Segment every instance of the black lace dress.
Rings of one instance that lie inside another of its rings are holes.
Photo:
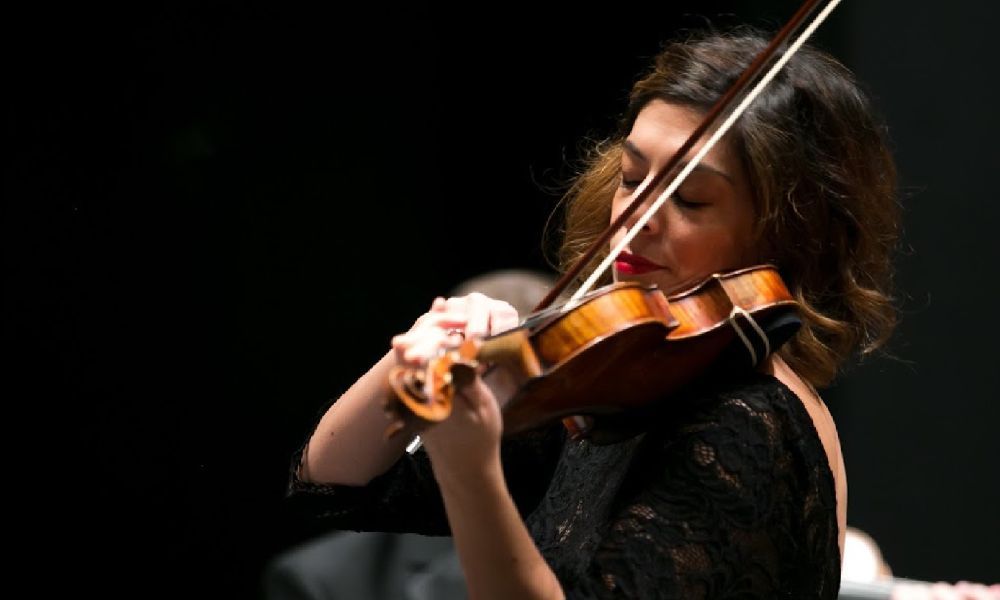
[[[835,486],[822,444],[804,407],[791,391],[771,376],[755,374],[700,390],[682,403],[687,409],[662,415],[643,433],[617,444],[601,445],[567,439],[561,424],[506,439],[502,450],[507,484],[537,545],[559,579],[568,598],[796,598],[837,598],[840,572]],[[389,471],[364,487],[316,485],[291,477],[288,501],[332,529],[449,534],[447,519],[426,454],[420,452],[402,459]]]

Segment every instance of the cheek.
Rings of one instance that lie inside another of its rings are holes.
[[[624,211],[627,206],[627,202],[623,201],[628,197],[619,191],[614,194],[612,202],[608,221],[608,225],[614,222]],[[626,232],[624,228],[619,228],[613,235],[610,241],[612,247],[625,237]]]
[[[746,245],[742,236],[728,229],[708,229],[691,226],[685,227],[681,226],[676,229],[671,236],[674,255],[679,264],[693,271],[705,271],[705,274],[725,268],[734,267],[742,264]]]
[[[625,209],[628,203],[625,200],[629,197],[619,188],[613,195],[611,205],[611,211],[609,223],[614,221]]]

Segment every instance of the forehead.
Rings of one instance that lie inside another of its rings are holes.
[[[639,111],[627,140],[655,167],[661,166],[669,160],[684,143],[701,122],[704,116],[701,112],[686,106],[671,104],[656,98]],[[725,173],[736,174],[741,164],[732,149],[727,135],[721,139],[702,160],[703,163]],[[686,156],[689,160],[697,153],[709,136],[705,134]]]

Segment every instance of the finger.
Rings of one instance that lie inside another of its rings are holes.
[[[495,398],[480,377],[477,376],[466,384],[459,388],[456,388],[456,395],[460,396],[468,409],[478,412],[487,402],[496,402]]]
[[[394,349],[400,351],[404,351],[415,344],[423,337],[424,333],[418,330],[396,335],[391,340],[391,344]]]
[[[467,314],[463,311],[448,310],[441,312],[433,312],[427,313],[418,318],[407,334],[419,334],[419,332],[429,329],[436,328],[445,330],[455,328],[460,328],[464,329],[467,321]]]
[[[983,584],[961,581],[955,584],[956,590],[965,598],[971,600],[1000,600],[1000,586],[996,586],[992,592],[990,588]]]
[[[424,365],[432,358],[440,354],[442,347],[447,345],[447,334],[442,330],[430,330],[423,335],[413,340],[412,344],[405,348],[402,353],[403,360],[409,364],[420,365]]]
[[[890,595],[890,600],[931,600],[929,586],[922,584],[917,584],[901,582],[893,585]]]
[[[433,328],[422,332],[414,339],[410,348],[428,357],[439,354],[442,347],[447,346],[448,331],[442,328]]]
[[[484,337],[490,334],[490,314],[494,301],[483,294],[477,292],[473,292],[466,297],[466,309],[468,316],[468,322],[466,326],[466,335],[474,337]]]
[[[430,318],[425,322],[425,327],[431,327],[439,329],[443,331],[453,329],[466,329],[468,319],[468,315],[463,311],[448,310],[448,311],[429,315]]]
[[[453,296],[446,299],[445,304],[448,310],[466,313],[467,307],[467,296]]]
[[[938,582],[931,585],[930,588],[931,597],[935,600],[962,600],[963,595],[957,591],[957,589],[950,584],[945,582]]]
[[[476,408],[476,400],[469,395],[468,391],[469,387],[455,388],[454,398],[456,399],[456,407],[461,407],[463,410],[475,412]]]
[[[419,331],[415,332],[410,332],[403,334],[399,334],[391,338],[391,345],[392,349],[400,353],[404,353],[414,347],[423,343],[426,339],[428,335],[427,331]]]
[[[517,327],[520,323],[518,312],[513,306],[505,302],[497,301],[498,303],[491,314],[490,331],[490,335],[495,335]]]
[[[475,304],[470,298],[471,294],[464,296],[453,296],[447,300],[448,312],[455,314],[460,314],[464,317],[461,325],[456,325],[451,328],[456,329],[460,329],[465,336],[474,335],[474,331],[479,328],[473,323],[472,329],[469,328],[469,320],[475,321],[476,317],[472,317],[472,313],[478,309]]]

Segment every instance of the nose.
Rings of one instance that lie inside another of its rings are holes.
[[[649,210],[658,197],[662,190],[651,190],[632,214],[626,220],[623,226],[625,231],[631,230],[644,216]],[[664,208],[662,205],[643,225],[641,230],[636,234],[639,236],[643,235],[658,234],[665,227],[664,218]],[[634,198],[630,195],[629,197],[623,199],[621,205],[621,212],[625,211]]]

